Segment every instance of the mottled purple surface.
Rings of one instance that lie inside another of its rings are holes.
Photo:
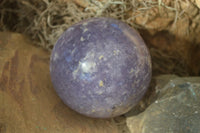
[[[136,31],[123,22],[109,18],[94,18],[89,20],[84,21],[72,26],[66,31],[62,35],[57,42],[52,52],[50,68],[51,76],[54,87],[56,91],[65,104],[74,110],[84,115],[92,117],[105,118],[117,116],[125,113],[131,109],[135,105],[136,105],[145,93],[151,79],[151,62],[149,53],[142,39]]]

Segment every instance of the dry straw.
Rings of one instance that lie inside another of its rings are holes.
[[[116,18],[121,20],[136,28],[146,28],[144,25],[149,21],[151,21],[152,14],[151,9],[157,8],[160,10],[166,9],[174,13],[174,19],[173,23],[175,24],[178,18],[184,13],[183,9],[180,13],[178,5],[179,0],[174,1],[171,6],[166,5],[162,0],[155,1],[153,0],[141,1],[143,0],[82,0],[76,0],[73,2],[69,1],[63,2],[56,0],[41,0],[29,0],[31,1],[21,0],[16,1],[14,0],[3,0],[0,4],[0,24],[1,30],[10,30],[15,31],[22,32],[28,35],[35,41],[40,45],[47,49],[51,50],[60,34],[70,26],[75,23],[88,18],[102,16],[106,16]],[[135,22],[138,16],[143,16],[147,19],[140,24]],[[159,12],[153,13],[157,15]]]

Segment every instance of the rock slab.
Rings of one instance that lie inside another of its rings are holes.
[[[194,77],[180,78],[175,76],[171,76],[159,76],[157,79],[157,84],[156,88],[157,94],[157,100],[148,107],[144,112],[137,116],[132,116],[127,119],[127,125],[132,133],[200,133],[200,81],[200,77]]]

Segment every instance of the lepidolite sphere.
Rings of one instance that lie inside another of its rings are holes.
[[[65,31],[60,37],[54,47],[51,55],[50,68],[51,77],[55,90],[64,103],[74,110],[86,116],[100,118],[106,118],[118,116],[127,112],[135,105],[136,105],[143,96],[147,89],[151,78],[151,59],[147,48],[139,34],[133,29],[121,21],[109,18],[91,18],[93,19],[86,20],[72,26]]]

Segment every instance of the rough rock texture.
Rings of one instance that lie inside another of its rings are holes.
[[[114,19],[100,17],[102,18],[95,18],[86,20],[72,26],[65,32],[62,35],[58,40],[52,52],[50,67],[52,81],[58,94],[64,102],[66,104],[71,108],[82,114],[92,117],[96,117],[105,118],[118,116],[127,112],[134,106],[136,105],[143,96],[147,89],[151,78],[151,73],[152,69],[151,64],[151,59],[147,48],[143,40],[135,30],[121,21]]]
[[[157,84],[156,88],[158,95],[157,100],[148,107],[144,112],[137,116],[134,116],[127,118],[127,125],[132,133],[199,133],[200,129],[200,82],[199,84],[200,79],[199,77],[181,78],[174,76],[161,76],[157,78]]]
[[[39,48],[32,46],[30,41],[29,41],[20,34],[6,33],[0,33],[0,133],[67,133],[118,133],[117,128],[111,120],[101,120],[88,118],[78,114],[70,109],[66,106],[64,104],[56,94],[54,90],[50,80],[49,67],[49,57],[50,53]]]

